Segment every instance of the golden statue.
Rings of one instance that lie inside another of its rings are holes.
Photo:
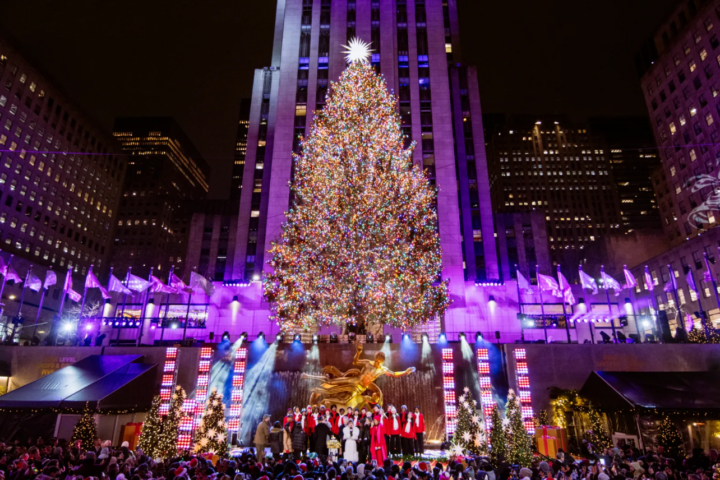
[[[383,405],[383,395],[381,390],[374,382],[382,375],[394,377],[406,376],[416,371],[415,366],[401,372],[393,372],[384,365],[385,355],[382,351],[375,354],[374,360],[360,359],[363,348],[363,344],[358,344],[353,361],[353,365],[361,368],[350,369],[344,373],[333,366],[325,366],[323,370],[324,376],[318,376],[303,374],[302,378],[322,381],[319,386],[313,388],[310,403],[313,406],[325,405],[326,409],[335,404],[338,408],[369,408],[374,404]],[[369,391],[369,396],[365,393]]]

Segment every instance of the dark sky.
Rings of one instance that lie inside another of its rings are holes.
[[[210,198],[225,198],[228,193],[239,100],[250,94],[253,70],[269,64],[275,7],[274,0],[70,0],[0,1],[0,30],[16,41],[18,47],[59,85],[74,101],[110,132],[115,116],[148,115],[174,115],[213,168]],[[478,65],[483,110],[487,112],[522,113],[567,113],[578,116],[595,115],[629,115],[646,113],[634,66],[634,54],[676,1],[672,0],[604,0],[600,2],[569,0],[459,0],[464,62]]]

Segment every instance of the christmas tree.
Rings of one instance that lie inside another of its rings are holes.
[[[89,402],[87,402],[82,416],[75,426],[71,439],[71,441],[81,440],[83,449],[88,450],[94,448],[94,442],[97,437],[97,432],[94,413],[89,407]]]
[[[162,433],[162,419],[159,413],[160,404],[162,403],[161,397],[158,395],[153,398],[152,406],[143,423],[140,438],[139,436],[138,447],[151,458],[156,458],[161,457],[163,453],[160,448]]]
[[[704,329],[693,328],[688,334],[688,338],[689,342],[694,343],[700,343],[704,344],[709,343],[716,344],[720,343],[720,334],[717,329],[712,328],[708,328],[709,338],[706,334]]]
[[[285,329],[309,328],[319,324],[389,324],[405,330],[443,314],[449,303],[446,281],[436,285],[441,269],[441,250],[434,204],[436,192],[419,166],[412,166],[412,147],[405,150],[396,99],[388,90],[386,83],[367,62],[368,46],[353,40],[350,49],[350,65],[343,73],[339,82],[331,85],[325,109],[317,114],[309,137],[303,145],[303,154],[295,158],[294,181],[291,188],[293,202],[280,236],[271,248],[273,272],[265,279],[264,294],[272,306],[275,320]]]
[[[508,440],[508,462],[525,467],[529,467],[533,459],[533,442],[525,427],[521,407],[521,402],[512,389],[508,393],[508,398],[506,416],[506,433]]]
[[[490,432],[490,457],[493,464],[497,466],[502,459],[506,459],[508,451],[507,438],[501,415],[497,405],[495,405],[492,410],[491,419],[492,426]]]
[[[225,422],[224,407],[222,400],[222,394],[218,393],[214,387],[207,401],[200,426],[197,431],[195,437],[196,450],[202,452],[211,452],[220,456],[225,455],[227,448],[227,427]]]
[[[174,456],[177,452],[178,431],[182,419],[185,415],[182,409],[186,396],[184,389],[178,385],[172,397],[168,413],[163,422],[162,432],[159,438],[157,449],[161,452],[161,457]]]
[[[601,453],[607,448],[612,448],[612,443],[607,433],[601,414],[591,406],[588,409],[588,413],[591,424],[591,429],[588,433],[590,442],[594,447],[594,451]]]
[[[663,416],[659,429],[657,439],[659,445],[664,447],[664,455],[668,457],[678,458],[684,453],[684,442],[674,422],[667,416]]]
[[[457,410],[457,423],[453,438],[451,451],[455,455],[466,455],[468,452],[474,455],[486,454],[487,444],[485,438],[484,425],[482,413],[477,407],[477,402],[469,396],[469,388],[465,387],[464,394],[459,397],[459,406]]]

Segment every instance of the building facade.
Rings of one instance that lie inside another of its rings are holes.
[[[241,198],[245,161],[247,150],[249,128],[250,108],[250,99],[242,99],[240,106],[237,135],[236,140],[232,172],[231,189],[230,199],[232,204],[237,204]]]
[[[623,230],[627,234],[637,230],[661,230],[660,216],[652,186],[651,173],[660,163],[650,124],[646,117],[594,117],[589,120],[589,129],[602,135],[608,147],[610,165],[617,188]]]
[[[545,215],[542,211],[499,214],[494,215],[497,234],[497,242],[503,279],[517,279],[517,269],[528,279],[536,280],[536,265],[541,273],[548,274],[552,267]]]
[[[238,215],[238,204],[224,200],[209,200],[200,203],[192,217],[190,225],[190,234],[187,251],[186,270],[196,272],[208,279],[221,282],[226,278],[231,278],[235,251]]]
[[[622,225],[616,184],[610,164],[608,147],[602,136],[589,130],[587,125],[571,124],[565,117],[507,117],[494,115],[485,117],[485,128],[493,203],[497,212],[545,212],[551,256],[555,264],[566,258],[581,258],[580,250],[600,236],[622,231]]]
[[[126,166],[126,162],[113,139],[77,108],[41,73],[4,39],[0,37],[0,82],[4,88],[0,92],[0,232],[3,250],[26,258],[32,262],[62,270],[71,267],[83,275],[91,265],[100,270],[106,269]]]
[[[653,40],[638,59],[638,65],[642,74],[641,83],[670,194],[664,200],[658,197],[664,231],[674,245],[688,240],[716,225],[720,217],[720,204],[714,191],[720,184],[718,177],[720,161],[720,133],[718,129],[720,101],[720,42],[718,30],[720,26],[720,1],[682,0],[654,34]]]
[[[134,274],[145,277],[153,267],[156,276],[163,277],[174,264],[176,274],[181,277],[185,271],[184,263],[187,253],[190,223],[195,202],[205,199],[208,189],[209,167],[189,139],[175,121],[168,117],[117,118],[113,134],[120,143],[122,150],[128,157],[128,170],[123,187],[123,192],[116,227],[111,264],[119,275],[123,275],[131,266]]]

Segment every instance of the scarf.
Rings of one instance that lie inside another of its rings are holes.
[[[398,430],[399,428],[397,414],[393,414],[393,430]]]
[[[418,428],[419,428],[420,424],[419,423],[420,419],[420,415],[418,414],[416,414],[415,419],[415,423]]]
[[[405,430],[406,433],[410,433],[410,429],[412,425],[412,420],[411,420],[407,422]]]

